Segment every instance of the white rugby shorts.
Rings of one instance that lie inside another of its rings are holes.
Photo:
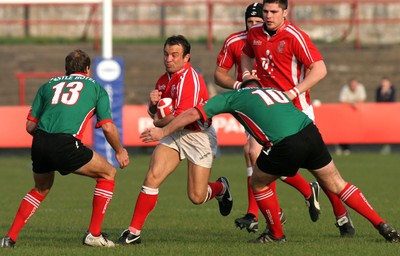
[[[216,132],[212,126],[207,129],[203,131],[193,131],[185,129],[175,132],[161,140],[160,143],[161,144],[174,149],[178,152],[180,156],[180,160],[187,158],[191,162],[205,168],[211,168],[212,166],[213,160],[217,152],[217,141]]]

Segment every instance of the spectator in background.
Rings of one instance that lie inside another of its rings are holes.
[[[381,80],[381,81],[376,90],[376,99],[375,97],[376,102],[380,103],[391,102],[395,102],[396,100],[396,89],[394,85],[392,83],[389,78],[385,77],[384,76]],[[382,148],[380,152],[382,153],[380,154],[390,154],[391,150],[391,148],[390,144],[384,144]]]
[[[381,81],[376,90],[376,102],[395,102],[396,100],[396,89],[394,85],[392,83],[389,78],[385,77],[383,77]]]
[[[339,96],[339,102],[349,104],[355,109],[359,108],[358,107],[359,103],[365,102],[367,95],[366,96],[366,91],[364,85],[359,82],[356,78],[351,78],[348,82],[348,84],[344,85],[341,90]],[[345,155],[349,155],[350,153],[350,145],[346,144],[339,144],[338,149],[337,147],[336,154],[339,155],[343,154]]]
[[[348,82],[348,84],[344,85],[340,91],[339,100],[342,103],[346,103],[350,104],[355,108],[357,108],[358,103],[365,102],[367,95],[366,96],[366,91],[364,85],[359,82],[356,78],[351,78]]]

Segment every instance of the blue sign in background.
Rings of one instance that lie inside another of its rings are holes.
[[[124,100],[124,63],[122,58],[115,57],[108,59],[99,57],[94,59],[93,78],[102,85],[109,94],[112,113],[113,120],[118,129],[122,142],[122,112]],[[94,128],[93,149],[106,158],[109,163],[119,168],[119,164],[115,157],[115,152],[106,140],[101,128],[97,129]]]

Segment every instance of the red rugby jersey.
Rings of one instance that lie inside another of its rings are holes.
[[[217,58],[217,66],[229,70],[235,65],[235,72],[236,80],[242,82],[241,58],[242,54],[242,49],[246,42],[248,33],[245,29],[244,31],[237,32],[230,35],[226,38]],[[254,66],[252,73],[254,75],[256,75],[256,69]]]
[[[162,75],[157,82],[155,88],[156,89],[162,92],[162,98],[169,97],[174,100],[174,110],[175,108],[174,116],[178,115],[184,111],[208,100],[209,96],[206,84],[204,80],[194,69],[189,62],[171,76],[168,72],[167,72]],[[198,131],[208,128],[211,124],[211,119],[205,122],[199,121],[194,122],[185,127],[186,129]]]
[[[243,53],[252,58],[254,58],[257,65],[257,75],[260,79],[261,84],[265,87],[269,87],[276,88],[282,91],[287,91],[291,89],[302,81],[309,66],[314,62],[322,60],[322,56],[307,34],[286,20],[283,25],[277,30],[275,35],[271,36],[265,31],[263,23],[255,25],[249,30],[246,43],[243,48]],[[309,90],[293,100],[293,102],[298,108],[302,110],[310,106],[310,99]]]
[[[242,81],[241,58],[242,53],[242,49],[246,41],[247,37],[247,31],[246,30],[237,32],[230,35],[226,38],[217,58],[217,66],[221,67],[229,71],[235,65],[235,76],[238,81]]]

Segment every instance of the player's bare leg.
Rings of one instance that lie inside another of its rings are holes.
[[[90,161],[74,173],[77,174],[87,176],[96,179],[96,184],[93,196],[92,211],[92,215],[88,229],[83,238],[83,244],[85,245],[101,247],[114,247],[115,245],[112,241],[108,239],[108,235],[100,230],[105,216],[106,211],[112,199],[115,185],[116,168],[109,163],[103,156],[93,151],[93,156]]]
[[[318,181],[322,187],[336,195],[340,197],[341,200],[364,217],[371,222],[371,223],[379,232],[385,239],[391,242],[400,242],[400,234],[393,228],[388,225],[385,220],[380,217],[367,201],[365,197],[359,189],[354,185],[343,180],[333,161],[332,161],[327,165],[321,169],[313,170],[311,171]]]
[[[9,248],[13,248],[17,240],[20,231],[34,214],[39,207],[41,202],[43,201],[48,194],[54,182],[55,174],[54,172],[51,172],[42,174],[33,173],[34,183],[35,181],[35,187],[31,191],[26,194],[21,202],[11,227],[6,235],[1,242],[1,247]]]
[[[286,240],[283,231],[279,213],[280,209],[277,197],[273,190],[268,186],[280,177],[262,172],[255,164],[253,174],[251,178],[251,185],[253,189],[255,199],[258,205],[260,210],[263,214],[267,223],[268,227],[260,236],[256,238],[248,242],[255,243],[285,242]]]
[[[247,178],[246,176],[247,188],[248,208],[246,214],[242,217],[235,219],[235,225],[241,229],[245,229],[249,232],[258,232],[258,207],[257,203],[254,198],[253,191],[250,185],[250,178],[253,172],[253,166],[254,162],[252,159],[250,152],[250,136],[244,146],[244,155],[246,166],[246,170]]]
[[[210,175],[211,169],[200,166],[188,161],[187,194],[192,203],[198,205],[210,200],[215,197],[216,193],[208,193],[208,183]],[[218,192],[222,191],[222,184],[220,184],[219,191]],[[213,194],[212,196],[211,198],[211,194]]]
[[[176,168],[180,162],[179,153],[175,150],[162,144],[158,144],[154,151],[151,159],[149,168],[137,199],[133,215],[128,229],[124,230],[118,240],[117,243],[121,245],[132,245],[141,243],[141,231],[147,217],[155,207],[158,199],[159,187],[163,182]]]

